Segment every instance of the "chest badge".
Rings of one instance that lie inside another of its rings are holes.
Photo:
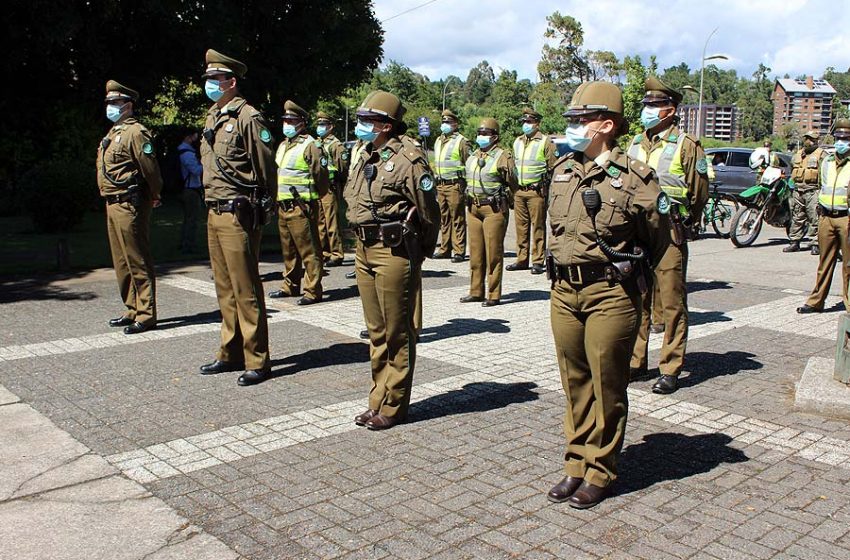
[[[384,169],[388,172],[392,172],[394,169],[394,162],[388,160],[384,167]]]
[[[613,188],[618,189],[622,188],[623,184],[622,179],[618,178],[615,178],[610,181],[610,184]]]
[[[225,131],[229,133],[233,131],[234,127],[233,124],[227,124],[225,128]]]

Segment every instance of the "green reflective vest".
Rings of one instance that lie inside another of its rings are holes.
[[[688,199],[689,188],[684,179],[685,174],[681,159],[681,150],[686,134],[671,134],[661,140],[660,144],[648,155],[640,143],[644,135],[638,134],[627,152],[629,157],[648,164],[657,173],[660,188],[671,197],[681,203],[687,203]]]
[[[287,200],[295,198],[290,191],[290,187],[295,187],[301,198],[311,200],[318,199],[318,193],[312,188],[314,183],[310,168],[303,155],[313,140],[309,137],[299,142],[282,142],[278,149],[275,160],[278,167],[278,200]]]
[[[461,144],[467,139],[458,133],[454,133],[448,137],[448,142],[443,142],[443,136],[438,137],[435,143],[435,159],[436,175],[443,180],[453,180],[464,177],[465,168],[461,160],[460,153]]]
[[[819,204],[828,210],[833,211],[846,211],[848,207],[847,195],[850,182],[850,162],[846,161],[839,170],[835,154],[825,157],[821,165],[821,184],[818,198]]]
[[[514,140],[513,148],[516,166],[518,181],[521,186],[526,186],[538,183],[542,180],[547,170],[547,163],[545,153],[545,148],[548,138],[545,134],[540,138],[533,138],[526,142],[527,136],[523,135]]]
[[[485,153],[480,151],[472,155],[467,159],[466,166],[466,175],[468,188],[471,195],[475,197],[490,197],[502,194],[503,180],[497,169],[497,164],[504,151],[500,148],[496,147]],[[485,165],[481,166],[479,162],[483,160]]]

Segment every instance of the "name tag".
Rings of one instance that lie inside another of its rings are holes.
[[[120,134],[115,137],[115,141],[116,143],[120,143],[121,141],[121,136]]]
[[[572,175],[572,173],[566,173],[564,174],[558,174],[554,175],[553,180],[553,182],[567,182],[571,179]]]

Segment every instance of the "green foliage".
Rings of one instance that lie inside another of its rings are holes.
[[[85,212],[95,204],[98,192],[92,187],[95,183],[95,167],[81,160],[64,158],[51,160],[33,168],[21,178],[20,184],[22,200],[25,211],[29,215],[36,230],[43,233],[67,232],[82,222]]]
[[[626,83],[623,89],[624,111],[625,118],[629,124],[629,135],[630,137],[642,132],[642,127],[640,123],[640,114],[642,107],[641,101],[645,94],[645,82],[648,75],[648,71],[643,65],[639,56],[632,57],[626,56],[623,63],[626,79]]]
[[[590,66],[588,62],[587,55],[581,48],[584,42],[584,33],[581,23],[570,15],[564,16],[557,11],[546,18],[548,24],[543,38],[555,41],[555,46],[544,44],[542,52],[542,58],[538,65],[538,73],[542,81],[556,84],[561,87],[565,87],[573,81],[585,81],[590,74]]]

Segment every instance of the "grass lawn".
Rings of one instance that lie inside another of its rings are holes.
[[[106,227],[104,211],[90,211],[85,217],[83,223],[67,234],[44,234],[35,232],[29,217],[12,217],[0,218],[0,276],[14,276],[52,273],[57,272],[57,243],[64,236],[68,241],[71,271],[81,271],[112,266]],[[208,260],[205,214],[200,221],[197,236],[198,252],[187,255],[180,252],[180,233],[182,221],[182,209],[179,201],[176,197],[166,200],[162,207],[153,210],[151,221],[151,244],[155,263],[198,261]],[[276,220],[264,228],[262,251],[264,255],[279,255],[280,244]]]

